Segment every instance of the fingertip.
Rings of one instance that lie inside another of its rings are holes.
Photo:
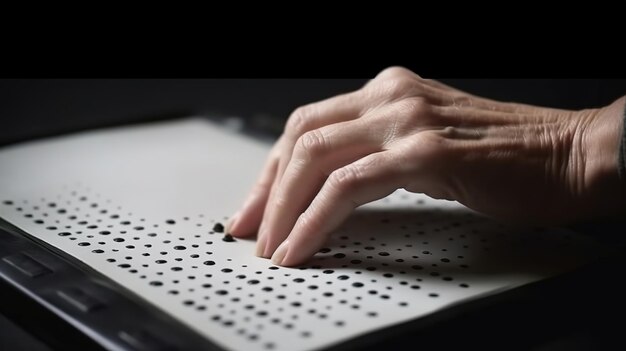
[[[259,235],[258,239],[257,240],[255,255],[258,257],[265,258],[269,258],[265,256],[264,255],[264,254],[266,246],[266,240],[265,236]]]
[[[282,263],[289,249],[289,242],[290,241],[286,240],[284,242],[280,244],[271,257],[271,261],[276,265],[282,265]]]

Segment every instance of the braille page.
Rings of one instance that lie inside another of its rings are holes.
[[[268,260],[254,257],[254,240],[225,240],[220,227],[242,202],[259,172],[270,146],[220,128],[200,118],[97,131],[15,145],[0,151],[0,216],[32,235],[66,252],[122,285],[227,350],[304,350],[321,349],[375,330],[431,314],[446,307],[549,277],[573,269],[608,250],[586,236],[559,230],[504,226],[476,213],[455,202],[439,200],[399,190],[388,197],[359,208],[310,262],[299,268],[276,267]]]

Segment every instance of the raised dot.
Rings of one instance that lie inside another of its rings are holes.
[[[104,250],[98,249],[92,250],[93,253],[99,253],[97,254],[101,253],[104,253]]]
[[[150,285],[155,286],[162,286],[163,284],[162,282],[158,281],[153,281],[149,283]]]
[[[354,287],[355,287],[359,288],[364,286],[364,284],[360,282],[356,282],[351,285]]]
[[[177,246],[174,246],[174,249],[177,250],[186,250],[186,247],[181,245]]]
[[[215,265],[215,262],[210,260],[206,261],[203,263],[206,265]]]
[[[214,231],[218,233],[223,233],[224,231],[224,227],[221,223],[217,222],[218,223],[215,223],[213,227],[213,231]]]
[[[222,241],[227,242],[233,242],[237,241],[233,238],[233,236],[229,234],[225,234],[223,238],[222,237]]]

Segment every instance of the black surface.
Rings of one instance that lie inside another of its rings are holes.
[[[0,306],[0,311],[54,349],[65,349],[97,350],[113,348],[119,350],[216,350],[216,346],[186,326],[119,285],[57,249],[22,232],[0,218],[0,290],[5,301]]]
[[[144,121],[176,115],[215,113],[240,116],[249,119],[262,116],[280,126],[296,106],[359,88],[367,79],[356,80],[45,80],[0,80],[0,145],[41,136],[112,125]],[[625,290],[621,281],[626,256],[622,254],[611,263],[594,267],[569,278],[496,304],[483,306],[477,311],[459,311],[455,316],[423,328],[419,333],[400,334],[361,346],[367,349],[399,348],[409,342],[420,347],[465,349],[574,350],[606,349],[615,344],[623,344],[620,319],[626,311]],[[576,109],[601,106],[626,93],[626,80],[465,80],[443,79],[446,83],[477,94],[508,101],[516,101],[556,107]],[[0,350],[46,350],[46,346],[28,334],[54,336],[56,329],[68,329],[63,332],[75,345],[88,347],[88,340],[31,305],[28,300],[5,285],[0,285],[0,295],[6,303],[1,303],[0,313]],[[624,230],[615,227],[605,228],[590,223],[588,230],[596,233],[611,231],[625,234]]]
[[[194,114],[205,114],[234,115],[249,119],[263,116],[277,122],[278,127],[296,107],[360,88],[371,76],[361,79],[337,80],[294,79],[262,80],[240,79],[233,80],[215,79],[211,80],[155,79],[120,80],[0,80],[0,145],[40,136],[166,117]],[[555,107],[578,109],[605,105],[626,93],[626,80],[612,80],[490,79],[441,79],[446,83],[475,94],[505,101],[515,101]]]

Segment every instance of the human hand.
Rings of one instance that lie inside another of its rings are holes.
[[[473,209],[499,219],[546,224],[560,224],[597,217],[624,209],[624,198],[615,190],[621,187],[617,173],[617,155],[622,123],[624,97],[606,108],[573,111],[499,102],[474,96],[431,80],[423,79],[403,68],[388,68],[360,90],[299,108],[290,116],[283,133],[275,145],[257,183],[240,211],[232,217],[228,230],[233,236],[244,237],[258,232],[257,256],[270,258],[276,264],[291,266],[303,263],[322,247],[328,235],[342,223],[356,207],[386,196],[400,188],[438,198],[456,200]]]

